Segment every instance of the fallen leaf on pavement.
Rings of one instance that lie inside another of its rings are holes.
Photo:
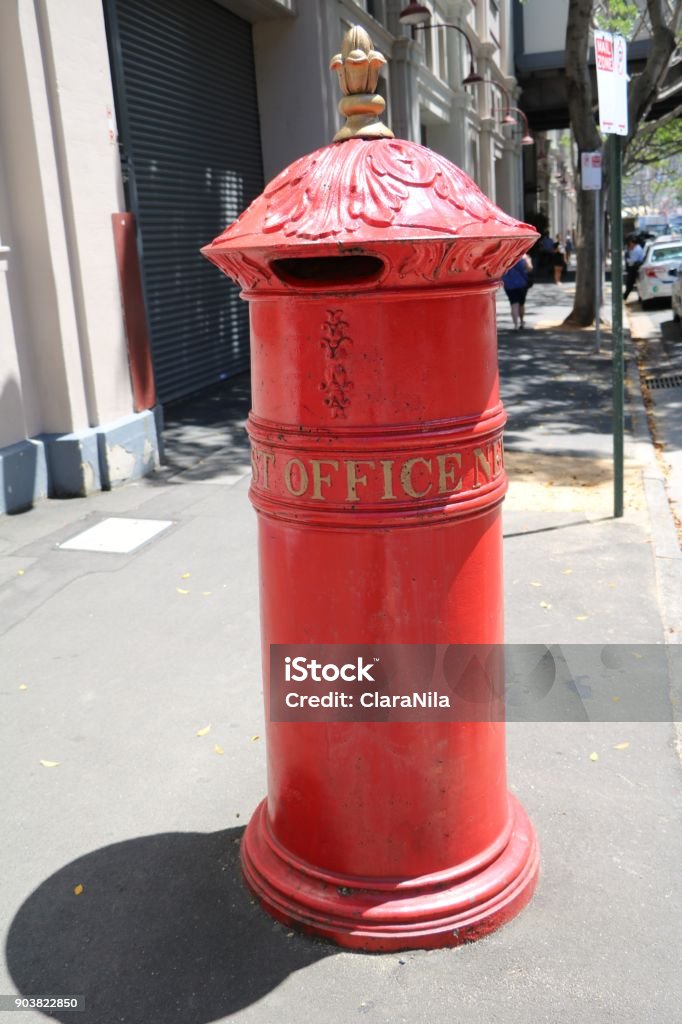
[[[544,601],[540,602],[540,607],[547,609],[549,609],[553,606],[551,604]]]
[[[186,573],[181,574],[181,579],[185,579],[190,578],[190,573],[188,572],[184,572]]]
[[[82,894],[84,890],[84,886],[81,884],[79,884],[75,886],[73,890],[74,894],[78,896]]]
[[[579,621],[584,621],[590,618],[586,615],[578,615],[580,616],[576,616],[576,620]]]
[[[202,596],[209,596],[213,593],[210,591],[203,591],[202,594]]]
[[[542,583],[538,581],[530,581],[530,585],[536,587],[541,587],[542,585]]]
[[[214,751],[216,754],[223,755],[224,753],[224,749],[216,743],[214,746]]]
[[[256,734],[252,736],[251,739],[252,742],[256,741],[260,739],[260,735]]]
[[[40,765],[46,768],[51,768],[59,766],[60,762],[57,762],[45,760],[40,760]]]
[[[189,594],[190,592],[189,590],[177,587],[176,586],[176,591],[178,594],[185,595]]]
[[[568,569],[562,570],[562,574],[567,575],[568,575],[572,574],[573,570],[570,568],[566,568]]]
[[[198,737],[202,737],[208,734],[211,728],[211,724],[208,725],[198,730],[196,734]]]
[[[594,752],[593,751],[590,755],[590,760],[594,762],[598,761],[599,757],[598,753]]]
[[[628,748],[630,744],[626,741],[618,744],[614,746],[614,749],[619,750],[623,750]]]
[[[20,684],[18,688],[20,690],[27,690],[28,688],[27,684]]]
[[[18,570],[17,571],[17,576],[22,576],[25,574],[25,570],[24,569],[20,569]]]

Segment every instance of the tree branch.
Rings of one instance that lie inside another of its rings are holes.
[[[664,101],[682,90],[682,77],[681,79],[672,85],[667,87],[659,92],[656,97],[656,103]]]
[[[626,143],[626,149],[638,130],[639,122],[647,115],[656,98],[665,76],[676,47],[675,31],[666,24],[663,8],[663,0],[647,0],[647,8],[651,29],[649,52],[643,72],[631,81],[628,98],[630,131]],[[678,0],[673,20],[676,25],[682,3]]]

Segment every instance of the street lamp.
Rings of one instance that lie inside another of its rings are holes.
[[[527,117],[521,109],[511,104],[511,97],[509,91],[500,83],[493,79],[489,79],[487,83],[499,89],[504,95],[506,104],[505,115],[502,120],[502,124],[507,125],[514,125],[518,124],[518,120],[512,115],[512,111],[516,111],[523,119],[525,127],[525,133],[521,140],[521,144],[525,146],[534,144],[534,140],[530,132]]]
[[[515,106],[509,106],[509,112],[514,111],[519,114],[520,114],[523,119],[525,129],[525,133],[520,140],[522,146],[534,145],[535,141],[529,130],[529,126],[527,117],[521,109]]]
[[[466,44],[470,61],[470,72],[463,80],[461,84],[465,86],[483,82],[483,77],[476,72],[472,44],[468,35],[460,26],[450,23],[443,23],[429,24],[431,13],[429,9],[413,0],[409,4],[399,15],[399,19],[402,24],[411,26],[413,39],[416,29],[427,30],[442,28],[453,29],[464,37]]]
[[[500,83],[493,79],[491,79],[487,82],[501,91],[505,98],[505,106],[506,104],[505,114],[502,120],[502,124],[511,125],[517,125],[517,120],[511,115],[511,97],[509,91]]]

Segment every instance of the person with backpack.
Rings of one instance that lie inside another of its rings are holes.
[[[525,302],[527,293],[533,282],[531,277],[532,265],[529,255],[524,255],[502,277],[503,286],[511,307],[511,312],[514,329],[522,329],[525,324]]]

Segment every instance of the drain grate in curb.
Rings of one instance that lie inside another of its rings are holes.
[[[650,389],[665,389],[669,388],[682,387],[682,372],[678,373],[674,373],[656,377],[645,377],[645,385]]]

